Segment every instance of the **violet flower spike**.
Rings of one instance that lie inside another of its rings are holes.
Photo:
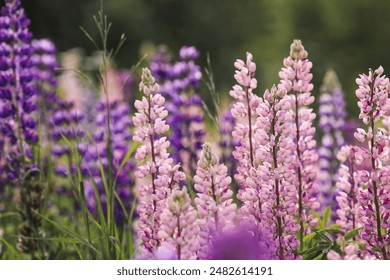
[[[320,170],[318,176],[318,184],[320,187],[320,191],[321,209],[330,206],[334,207],[333,197],[336,186],[337,176],[337,171],[340,165],[337,159],[337,154],[340,148],[345,144],[344,133],[346,126],[345,118],[346,116],[344,94],[336,74],[333,70],[328,70],[326,74],[322,85],[320,89],[321,93],[319,100],[319,126],[323,133],[320,146],[318,150]]]
[[[165,47],[160,47],[157,54],[153,57],[151,65],[151,70],[157,81],[160,85],[160,92],[166,99],[166,108],[169,113],[167,120],[168,125],[170,125],[172,132],[171,137],[172,157],[176,163],[181,163],[185,172],[193,177],[205,137],[205,129],[202,100],[197,93],[199,89],[202,76],[200,68],[195,62],[199,54],[195,47],[189,47],[185,46],[180,49],[180,61],[174,61]]]
[[[0,105],[1,131],[4,136],[9,139],[11,144],[19,155],[20,159],[23,161],[29,158],[29,145],[37,143],[38,139],[37,128],[37,123],[33,113],[37,107],[34,99],[36,92],[33,82],[33,64],[30,58],[33,51],[31,47],[30,42],[32,35],[28,30],[30,22],[26,16],[19,0],[7,0],[5,6],[1,9],[0,24],[0,51],[1,57],[0,66]]]

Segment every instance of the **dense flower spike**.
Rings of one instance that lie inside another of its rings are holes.
[[[195,200],[200,218],[199,223],[201,230],[199,241],[201,247],[197,256],[201,259],[207,259],[209,254],[208,250],[212,242],[212,238],[225,231],[231,229],[234,225],[235,212],[237,207],[233,202],[232,196],[233,192],[229,188],[232,179],[227,175],[227,168],[224,164],[220,164],[218,156],[213,153],[210,143],[205,143],[198,162],[198,166],[194,180],[195,184],[194,188],[198,192]]]
[[[295,251],[299,244],[296,236],[299,226],[296,221],[298,200],[296,187],[293,173],[294,167],[291,158],[294,158],[294,147],[291,142],[291,136],[293,128],[291,124],[293,114],[291,112],[290,96],[286,96],[286,90],[282,87],[273,86],[271,90],[266,90],[264,94],[264,99],[260,104],[257,110],[258,116],[256,123],[256,129],[254,137],[260,144],[256,152],[256,157],[260,162],[259,172],[263,180],[261,186],[264,194],[268,194],[269,197],[262,207],[264,232],[270,234],[273,240],[277,240],[275,248],[270,250],[274,257],[280,259],[293,259],[297,258]]]
[[[123,218],[127,216],[123,211],[125,210],[127,214],[130,213],[133,197],[132,193],[134,184],[133,170],[135,169],[135,164],[130,159],[123,162],[131,145],[132,134],[129,132],[132,126],[132,122],[130,116],[130,108],[123,102],[117,101],[111,103],[109,112],[111,116],[110,129],[110,151],[112,155],[113,167],[112,174],[115,179],[115,190],[125,209],[122,209],[121,204],[116,198],[114,211],[117,224],[122,224],[128,222]],[[107,174],[109,158],[107,152],[107,107],[102,101],[98,106],[96,118],[95,122],[96,130],[93,136],[94,144],[89,144],[86,148],[85,144],[81,146],[81,151],[85,165],[83,165],[83,171],[87,178],[92,177],[85,186],[87,205],[90,211],[96,214],[97,203],[94,190],[94,183],[98,190],[103,209],[106,209],[106,204],[107,198],[104,189],[104,178],[108,178],[109,174]],[[106,173],[102,179],[101,166]],[[85,153],[83,150],[85,146]]]
[[[239,59],[235,62],[236,71],[234,76],[237,83],[230,92],[231,96],[236,99],[231,112],[236,124],[232,136],[239,140],[239,144],[235,149],[233,155],[239,164],[236,171],[235,178],[240,187],[237,197],[244,203],[240,210],[244,220],[248,219],[260,227],[261,219],[261,205],[268,199],[268,195],[261,196],[261,189],[258,183],[259,177],[256,171],[257,165],[254,158],[257,146],[254,141],[253,132],[255,128],[254,121],[257,114],[256,110],[261,100],[252,92],[257,86],[257,80],[254,78],[256,67],[251,53],[247,53],[246,62]]]
[[[305,221],[312,225],[316,223],[312,214],[308,215],[309,210],[317,210],[320,206],[316,197],[317,187],[316,183],[317,171],[316,163],[318,159],[318,155],[316,149],[316,142],[314,138],[315,128],[311,125],[316,115],[307,106],[311,105],[314,101],[314,97],[310,95],[313,87],[311,83],[312,75],[310,71],[312,67],[312,63],[307,59],[308,55],[300,40],[294,40],[290,48],[290,56],[285,58],[283,62],[284,66],[279,73],[281,87],[284,87],[291,99],[293,119],[292,125],[294,126],[291,136],[291,143],[294,143],[295,149],[295,153],[293,161],[294,165],[295,186],[297,187],[298,199],[298,218],[300,225],[300,242],[303,247],[302,243],[305,227]]]
[[[150,175],[151,179],[150,183],[145,182],[140,185],[138,191],[138,198],[139,204],[137,208],[140,218],[138,224],[138,234],[142,243],[139,249],[141,257],[146,258],[153,258],[158,245],[161,241],[158,235],[161,223],[160,217],[165,205],[166,199],[173,189],[178,188],[178,184],[185,179],[185,174],[179,171],[179,165],[174,165],[173,159],[169,157],[167,150],[170,144],[166,137],[161,136],[168,131],[169,127],[166,123],[166,118],[168,113],[164,106],[165,99],[162,95],[158,93],[159,87],[149,69],[144,68],[142,74],[142,80],[140,84],[140,89],[144,94],[141,100],[136,100],[135,105],[137,112],[133,118],[133,122],[136,127],[133,138],[133,140],[142,144],[137,150],[135,157],[137,161],[142,162],[146,160],[144,164],[139,166],[134,174],[140,179],[144,178]]]
[[[33,52],[31,59],[33,63],[34,67],[34,81],[37,91],[38,103],[41,109],[40,111],[41,117],[40,122],[46,125],[48,121],[48,115],[50,111],[54,109],[57,103],[58,99],[56,92],[57,88],[57,80],[55,74],[58,65],[56,57],[56,47],[50,40],[46,39],[39,40],[32,40],[32,44]]]
[[[361,223],[358,216],[359,203],[358,202],[357,196],[361,183],[355,179],[358,161],[356,155],[359,151],[358,147],[350,146],[343,146],[340,150],[337,157],[341,164],[339,168],[337,181],[336,185],[337,189],[336,194],[337,192],[336,200],[338,205],[336,222],[340,227],[340,229],[344,234],[361,226]]]
[[[32,114],[37,107],[34,101],[36,90],[32,82],[33,78],[33,64],[30,58],[33,51],[30,44],[30,40],[32,36],[28,29],[30,22],[22,8],[19,0],[7,0],[5,6],[1,9],[0,24],[0,52],[1,56],[0,67],[0,107],[1,129],[2,134],[8,138],[11,146],[17,146],[17,152],[23,160],[25,157],[27,148],[26,143],[32,144],[38,142],[37,123]]]
[[[19,212],[21,219],[17,247],[20,252],[30,254],[34,256],[38,249],[42,235],[40,230],[41,216],[38,214],[42,206],[44,189],[39,181],[40,171],[33,162],[34,160],[32,148],[38,141],[38,127],[35,112],[37,108],[36,99],[36,90],[34,82],[34,71],[31,56],[33,52],[30,42],[32,35],[28,29],[30,22],[26,16],[19,0],[6,0],[0,14],[0,134],[2,150],[0,161],[0,177],[7,180],[12,189],[12,194],[18,192]],[[7,178],[2,174],[5,170]]]
[[[67,166],[61,165],[57,165],[55,169],[55,173],[60,176],[66,177],[75,175],[76,169],[74,159],[72,159],[72,149],[76,149],[84,136],[86,135],[82,125],[83,124],[84,116],[80,111],[73,108],[73,103],[58,99],[55,105],[58,108],[53,108],[52,114],[49,121],[49,129],[50,131],[49,136],[54,145],[51,150],[51,152],[54,157],[59,159],[63,157],[66,158]]]
[[[360,109],[360,113],[359,117],[367,125],[366,130],[358,128],[354,135],[358,141],[368,146],[362,146],[356,154],[357,160],[369,159],[371,164],[368,170],[361,170],[357,172],[356,179],[367,187],[360,190],[358,198],[361,206],[359,210],[360,219],[363,224],[364,228],[360,233],[362,238],[367,242],[366,249],[370,254],[382,259],[388,259],[390,252],[389,244],[390,232],[390,192],[388,187],[390,183],[390,166],[388,165],[389,153],[389,141],[386,130],[379,127],[378,123],[382,120],[384,112],[388,111],[390,107],[389,92],[389,79],[383,74],[384,68],[380,67],[374,71],[370,69],[369,74],[362,74],[356,80],[358,88],[355,93],[359,100],[358,105]]]
[[[337,158],[337,154],[340,148],[345,144],[344,135],[346,112],[344,94],[336,74],[333,70],[328,70],[326,74],[322,85],[320,89],[321,93],[319,101],[320,105],[319,110],[319,127],[323,133],[320,146],[318,151],[319,155],[319,159],[320,171],[318,175],[318,185],[320,186],[321,196],[321,207],[324,208],[332,205],[332,199],[335,187],[339,165]]]
[[[161,85],[160,91],[163,96],[167,98],[167,103],[166,107],[169,113],[167,121],[172,130],[171,140],[172,150],[172,157],[176,163],[181,163],[185,171],[193,176],[193,172],[196,168],[196,164],[204,141],[205,129],[203,111],[203,103],[201,99],[197,94],[202,76],[199,66],[195,64],[195,60],[199,57],[199,52],[193,47],[185,47],[180,48],[180,60],[175,62],[169,54],[166,48],[160,47],[158,54],[152,59],[151,66],[151,70],[155,77],[157,82]]]
[[[159,239],[163,241],[160,248],[170,249],[173,253],[173,259],[183,260],[196,259],[199,248],[199,241],[197,240],[200,233],[200,229],[196,218],[197,212],[191,204],[191,200],[188,194],[186,187],[184,187],[180,190],[178,189],[174,189],[167,199],[166,202],[166,206],[161,215],[161,225],[158,234]]]

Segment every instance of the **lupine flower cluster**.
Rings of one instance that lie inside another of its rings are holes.
[[[40,228],[41,224],[41,217],[39,213],[42,205],[44,188],[37,182],[41,172],[37,167],[33,153],[39,138],[37,130],[37,117],[35,112],[38,107],[36,101],[37,90],[34,81],[34,63],[31,59],[34,50],[31,44],[32,35],[29,30],[30,23],[19,0],[7,0],[1,10],[0,21],[0,137],[1,149],[0,168],[1,192],[4,186],[9,186],[12,195],[19,191],[20,196],[18,209],[22,222],[19,226],[19,232],[16,247],[19,252],[34,255],[38,251],[37,238],[41,238]],[[4,199],[11,199],[8,195]]]
[[[160,227],[162,223],[161,218],[162,213],[165,207],[165,202],[174,189],[178,188],[178,184],[185,179],[185,174],[179,170],[180,166],[174,164],[173,160],[167,150],[170,144],[166,137],[162,136],[169,130],[169,126],[166,124],[167,110],[163,107],[165,100],[163,96],[158,93],[159,87],[149,69],[145,68],[142,74],[142,80],[140,84],[140,89],[144,94],[141,100],[136,100],[135,105],[137,112],[133,118],[133,123],[137,128],[134,133],[133,140],[142,144],[137,150],[135,157],[139,162],[148,159],[145,164],[138,167],[135,173],[136,177],[142,179],[146,177],[150,177],[148,182],[143,183],[139,186],[138,193],[139,204],[137,209],[140,217],[137,226],[139,229],[138,233],[141,240],[140,255],[145,258],[153,258],[158,246],[161,242],[161,235],[159,236]],[[184,205],[175,205],[175,201],[171,201],[172,208],[177,208],[178,215]]]
[[[302,247],[302,240],[304,233],[304,223],[308,221],[310,226],[315,226],[317,221],[312,214],[309,214],[309,210],[316,210],[321,206],[317,200],[317,188],[316,181],[318,168],[316,165],[318,158],[318,153],[316,149],[316,142],[314,138],[315,128],[311,125],[316,115],[307,107],[314,102],[314,97],[310,95],[314,87],[311,83],[312,75],[310,71],[312,67],[312,63],[308,60],[308,53],[304,48],[300,40],[294,40],[290,48],[290,56],[284,59],[283,64],[284,66],[279,73],[281,87],[287,91],[291,99],[292,110],[291,110],[294,127],[294,131],[292,131],[292,138],[295,150],[293,162],[295,179],[292,180],[297,188],[298,198],[298,216],[300,227],[300,242]]]
[[[172,157],[177,163],[181,162],[184,169],[188,171],[195,170],[197,161],[204,141],[205,132],[203,110],[202,111],[203,104],[202,100],[197,93],[199,89],[202,76],[199,66],[195,64],[195,60],[199,57],[199,52],[193,47],[184,47],[180,49],[180,57],[179,61],[174,61],[165,47],[160,47],[158,53],[153,57],[150,68],[157,81],[160,85],[160,92],[167,100],[166,107],[169,113],[167,120],[168,124],[172,127],[171,143],[172,147]]]
[[[361,238],[367,242],[366,249],[370,254],[383,259],[388,259],[389,253],[389,231],[390,213],[389,209],[390,195],[388,188],[390,176],[388,163],[389,151],[389,144],[388,131],[382,128],[378,127],[378,122],[383,118],[383,112],[388,111],[390,107],[389,92],[389,79],[383,74],[384,69],[381,67],[375,70],[370,70],[368,74],[361,74],[356,81],[358,87],[356,94],[359,100],[358,105],[360,109],[360,113],[359,117],[366,126],[366,129],[358,128],[354,135],[359,142],[367,144],[367,146],[361,146],[357,153],[358,158],[363,159],[367,159],[372,163],[368,170],[361,170],[356,172],[357,179],[364,184],[367,188],[359,190],[359,201],[361,205],[359,212],[360,219],[364,227],[360,234]]]
[[[224,115],[218,116],[220,132],[207,135],[200,84],[202,73],[195,61],[200,53],[193,47],[181,47],[177,61],[170,55],[167,48],[160,48],[147,67],[129,72],[118,72],[111,61],[101,66],[96,93],[86,86],[74,87],[76,79],[62,73],[62,83],[57,83],[56,47],[48,40],[33,40],[28,28],[29,22],[19,0],[6,0],[0,18],[0,213],[10,210],[0,227],[0,258],[20,253],[21,258],[119,258],[183,260],[192,259],[331,259],[340,260],[371,259],[389,259],[390,255],[390,97],[390,84],[382,66],[356,78],[360,123],[346,121],[344,94],[335,72],[328,72],[320,89],[316,90],[312,82],[312,64],[301,41],[294,40],[278,74],[280,82],[259,93],[255,61],[251,53],[233,63],[235,84],[229,92],[232,101]],[[132,87],[139,73],[141,97],[137,101]],[[17,211],[21,219],[11,219],[19,226],[9,225],[9,219]],[[319,95],[318,121],[314,104],[317,91]],[[69,252],[58,254],[64,248],[70,248]],[[353,139],[347,134],[354,129]],[[64,83],[73,90],[61,87]],[[315,123],[322,132],[316,132]]]
[[[319,127],[323,133],[321,140],[321,144],[318,150],[319,156],[320,170],[318,176],[318,183],[320,187],[322,208],[326,207],[331,205],[337,179],[337,172],[339,165],[337,158],[337,154],[339,150],[345,143],[344,134],[346,113],[345,108],[344,93],[341,88],[341,86],[336,74],[333,70],[329,70],[326,74],[321,89],[321,93],[319,101],[320,105],[319,110]]]
[[[234,221],[236,214],[236,210],[237,206],[233,202],[232,196],[233,192],[230,188],[231,179],[227,174],[227,168],[224,164],[220,164],[218,156],[213,153],[211,145],[205,142],[198,164],[196,174],[194,178],[195,184],[194,188],[198,192],[195,201],[198,208],[199,221],[199,225],[201,232],[199,238],[200,248],[198,252],[198,258],[207,259],[210,255],[209,250],[213,242],[214,238],[222,233],[234,228]]]
[[[1,47],[0,52],[1,53],[0,84],[1,92],[0,97],[1,101],[0,105],[1,129],[2,134],[9,140],[9,152],[12,146],[17,148],[12,150],[22,159],[24,159],[28,148],[27,144],[35,144],[38,140],[38,136],[36,130],[37,123],[33,115],[37,107],[34,101],[36,90],[33,83],[33,63],[30,59],[33,52],[30,42],[32,36],[28,28],[30,22],[21,6],[20,1],[16,0],[6,1],[6,5],[1,9],[0,26],[1,30],[0,43]],[[19,173],[15,170],[9,173],[9,177],[17,177]]]
[[[106,195],[104,191],[104,183],[103,178],[107,178],[112,175],[115,182],[115,189],[121,202],[115,200],[115,217],[118,223],[124,223],[124,215],[121,203],[125,206],[126,213],[129,213],[132,205],[132,191],[134,184],[134,178],[132,171],[135,167],[134,163],[130,160],[124,161],[126,155],[130,146],[130,141],[132,137],[130,130],[132,126],[132,122],[130,118],[130,108],[124,103],[120,101],[115,101],[109,104],[110,122],[110,143],[108,143],[108,138],[107,125],[108,121],[107,114],[107,105],[102,102],[98,105],[95,123],[97,129],[93,136],[93,143],[84,144],[81,149],[85,148],[85,153],[82,149],[84,163],[82,166],[85,177],[92,177],[87,182],[85,188],[87,204],[91,212],[96,214],[97,206],[95,195],[94,184],[98,190],[103,209],[105,208]],[[107,145],[109,145],[109,149],[112,157],[112,174],[107,173],[110,158],[108,154]],[[103,177],[101,167],[103,167]]]

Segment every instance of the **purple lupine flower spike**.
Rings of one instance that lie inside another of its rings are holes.
[[[122,209],[121,203],[115,198],[114,207],[115,218],[118,225],[123,224],[128,221],[124,219],[125,215],[124,210],[129,214],[131,209],[133,200],[133,191],[134,181],[133,172],[135,165],[133,161],[127,160],[119,171],[119,169],[128,151],[132,137],[130,130],[132,123],[130,116],[130,108],[126,103],[119,101],[110,102],[110,110],[111,120],[110,125],[111,145],[113,161],[113,175],[116,179],[115,184],[115,190],[126,209]],[[82,167],[84,175],[89,178],[86,182],[85,189],[87,205],[92,214],[97,214],[97,203],[95,197],[95,192],[93,184],[96,184],[102,203],[103,210],[105,210],[106,198],[102,176],[100,162],[102,163],[103,170],[107,170],[108,164],[108,157],[106,148],[107,142],[107,107],[105,103],[101,101],[98,105],[95,121],[96,130],[93,135],[94,144],[82,145],[81,148],[85,147],[85,152],[83,155],[83,162]],[[104,176],[108,179],[108,173]]]
[[[54,161],[54,172],[56,176],[67,178],[75,178],[77,175],[77,164],[74,152],[84,155],[81,150],[82,145],[85,141],[84,121],[84,114],[74,108],[74,103],[62,100],[57,96],[55,96],[56,102],[50,106],[53,108],[49,112],[51,115],[48,121],[48,138],[52,144],[50,152]],[[57,192],[61,194],[73,195],[72,190],[69,186],[60,184],[62,185],[57,186]],[[79,203],[75,201],[75,209],[79,209]]]
[[[32,35],[28,29],[30,22],[21,6],[20,1],[16,0],[7,0],[5,6],[1,9],[0,24],[0,51],[1,55],[0,68],[0,106],[1,130],[3,135],[10,139],[11,146],[18,144],[18,152],[22,158],[25,158],[27,146],[25,144],[33,144],[38,141],[37,126],[33,113],[37,108],[34,97],[36,93],[36,89],[33,83],[33,64],[30,58],[33,51],[30,42]]]
[[[321,93],[319,101],[320,105],[319,110],[319,126],[323,133],[320,146],[318,150],[320,170],[318,176],[318,183],[320,187],[321,194],[320,192],[321,207],[324,208],[330,206],[334,208],[333,196],[336,187],[337,171],[339,167],[339,163],[337,159],[337,154],[339,150],[345,143],[344,134],[346,113],[345,108],[344,92],[342,90],[336,74],[333,70],[329,70],[325,76],[323,84],[320,89]]]
[[[49,112],[55,109],[55,107],[58,101],[58,97],[56,93],[57,87],[57,79],[55,75],[55,72],[58,66],[56,55],[57,51],[55,45],[48,39],[42,39],[38,40],[32,40],[32,47],[34,51],[31,58],[34,66],[34,80],[37,91],[37,102],[40,107],[41,121],[44,125],[48,125]]]
[[[151,70],[157,81],[160,85],[160,92],[167,99],[167,103],[166,107],[169,113],[167,122],[172,129],[171,142],[172,150],[172,156],[176,163],[181,163],[185,171],[193,177],[192,171],[196,169],[196,164],[204,141],[205,133],[203,110],[203,103],[201,99],[197,94],[200,84],[200,80],[202,76],[199,66],[193,61],[199,57],[199,52],[193,47],[182,47],[180,51],[180,60],[175,62],[169,54],[167,48],[160,47],[157,55],[152,59],[151,66]]]

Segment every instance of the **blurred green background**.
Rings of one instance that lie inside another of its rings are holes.
[[[390,43],[390,0],[384,0],[153,0],[104,0],[105,10],[113,24],[111,46],[115,45],[122,32],[128,38],[117,60],[118,66],[129,68],[138,61],[147,45],[167,44],[175,54],[182,45],[195,45],[201,52],[200,65],[206,67],[206,54],[210,53],[211,60],[218,91],[222,94],[228,95],[228,91],[234,83],[233,76],[234,70],[233,63],[236,58],[244,58],[246,50],[252,52],[258,66],[259,96],[267,88],[278,82],[278,74],[283,58],[288,55],[290,42],[295,38],[301,39],[314,65],[313,71],[316,97],[324,74],[328,67],[334,68],[338,74],[347,96],[349,115],[357,116],[355,89],[355,79],[358,74],[382,65],[387,71],[390,67],[389,47]],[[21,0],[32,22],[31,28],[36,37],[50,37],[61,51],[80,46],[89,55],[95,48],[79,29],[80,25],[97,37],[97,32],[91,17],[99,10],[99,0]]]

